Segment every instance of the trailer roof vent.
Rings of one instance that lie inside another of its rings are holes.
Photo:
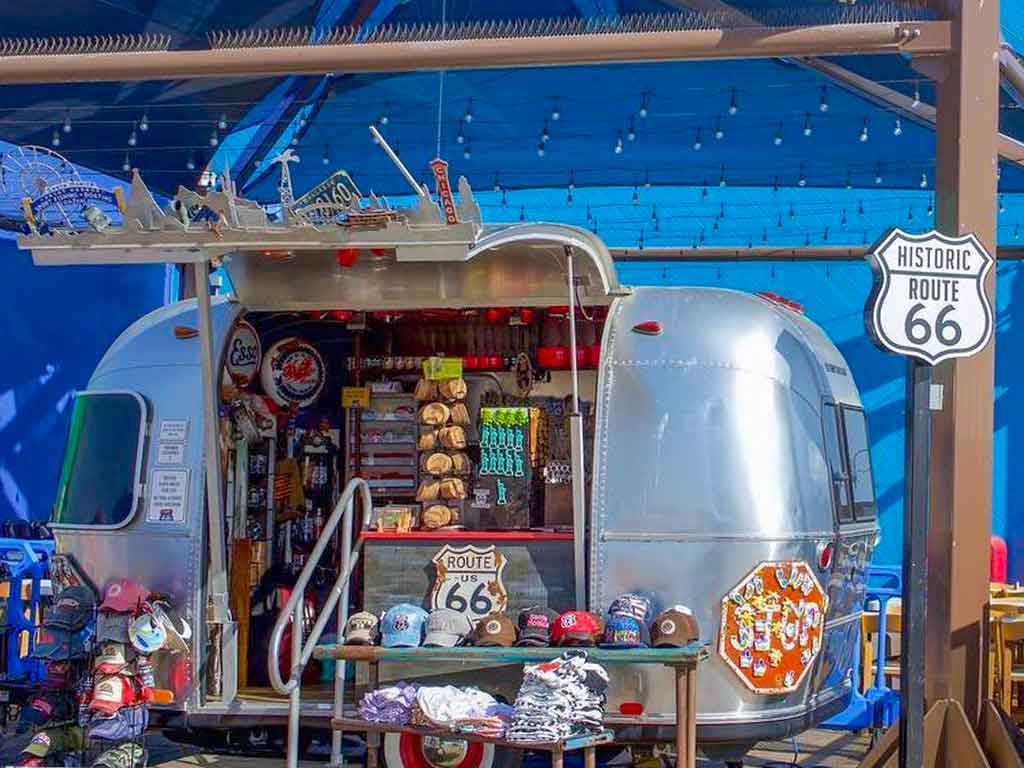
[[[755,295],[767,301],[774,303],[797,313],[804,314],[804,306],[797,302],[772,292],[766,291],[758,291]]]

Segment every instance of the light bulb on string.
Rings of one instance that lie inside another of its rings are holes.
[[[639,200],[638,188],[634,185],[632,196],[632,202],[634,205],[638,204]]]
[[[636,133],[634,119],[631,115],[628,130],[626,136],[627,140],[631,142],[636,140]]]
[[[568,189],[570,192],[574,191],[576,186],[575,181],[574,171],[571,169],[570,171],[568,185]]]
[[[126,173],[131,172],[131,161],[130,157],[128,153],[126,153],[124,160],[122,164],[122,170]]]
[[[211,132],[209,139],[209,143],[211,147],[216,147],[219,143],[219,135],[216,126]],[[292,136],[292,143],[297,146],[298,142],[298,135],[297,133]]]
[[[459,128],[457,132],[456,139],[456,143],[460,145],[464,144],[466,139],[464,133],[462,124],[460,122]]]
[[[822,86],[821,93],[821,97],[819,107],[820,112],[824,113],[829,111],[829,106],[827,92],[827,86]]]
[[[538,157],[544,157],[545,153],[545,147],[543,142],[538,143],[536,152]]]
[[[862,245],[866,246],[868,242],[867,237],[867,232],[865,231],[862,236]],[[828,269],[826,269],[826,276],[830,276]],[[826,263],[826,267],[828,266]]]
[[[550,139],[549,129],[547,120],[545,120],[543,126],[540,138],[543,143],[547,143]]]
[[[59,147],[61,143],[60,133],[58,129],[54,128],[51,139],[51,145],[54,147]]]
[[[775,146],[781,146],[783,142],[783,135],[782,130],[783,126],[782,122],[780,122],[773,137],[773,142]]]
[[[924,189],[928,187],[928,179],[927,174],[923,172],[921,175],[921,179],[919,184],[920,188]]]
[[[647,190],[651,187],[651,183],[648,169],[645,168],[644,177],[644,186]]]
[[[719,183],[719,187],[725,187],[727,183],[725,175],[725,168],[723,164],[721,167]]]
[[[705,242],[705,231],[703,227],[702,227],[700,231],[698,244],[701,246],[703,246]]]
[[[804,166],[802,164],[800,167],[800,174],[797,183],[799,187],[806,187],[807,181],[804,170]]]
[[[846,209],[842,209],[840,221],[841,227],[845,228],[848,222],[847,216]]]
[[[622,130],[618,131],[616,141],[614,145],[614,150],[615,154],[621,154],[623,150],[623,143]]]
[[[598,233],[598,223],[595,217],[592,222],[592,228],[591,228],[593,233],[596,234]]]
[[[148,115],[146,111],[144,111],[140,119],[138,127],[140,131],[145,132],[149,130],[149,122]]]
[[[747,248],[750,249],[753,247],[753,240],[752,236],[748,236],[748,241]]]
[[[883,181],[883,177],[882,176],[880,162],[876,166],[875,180],[874,180],[876,185],[881,185]]]
[[[389,111],[389,102],[385,101],[384,109],[378,119],[378,123],[382,126],[388,125],[390,120]]]
[[[810,239],[809,234],[805,234],[805,239],[804,246],[809,248],[810,244]]]
[[[298,124],[299,129],[304,129],[307,125],[308,121],[304,113],[299,117]],[[226,119],[222,114],[222,120],[218,120],[218,128],[222,130],[226,129]],[[225,123],[221,126],[221,122]]]
[[[591,209],[589,204],[587,204],[586,209],[586,220],[589,222],[592,218]]]
[[[507,194],[505,189],[503,188],[501,192],[502,197],[501,198],[501,206],[506,208],[507,204]]]
[[[639,250],[644,250],[644,232],[643,228],[641,228],[638,239],[638,246]],[[664,274],[664,268],[663,271]]]
[[[658,220],[656,203],[654,203],[653,205],[652,203],[652,208],[651,217],[652,221],[656,221]]]
[[[900,117],[898,115],[895,119],[893,131],[893,135],[897,137],[901,136],[903,132],[902,122]]]
[[[863,121],[862,127],[861,131],[859,135],[859,140],[861,143],[865,143],[869,140],[868,123],[868,119],[866,116]]]
[[[66,112],[62,126],[62,129],[65,134],[71,133],[72,129],[72,125],[71,121],[70,112]]]
[[[494,176],[493,189],[494,192],[499,192],[502,188],[500,184],[499,177],[497,171]]]
[[[913,221],[913,205],[911,204],[908,208],[907,221],[909,222]]]
[[[1006,209],[1004,203],[1004,199],[1001,193],[998,198],[998,213],[1004,213]]]
[[[803,135],[806,137],[810,137],[813,132],[813,128],[811,122],[811,117],[808,111],[805,115],[805,120],[803,126]]]
[[[561,115],[560,114],[559,101],[558,97],[555,97],[551,113],[550,114],[550,119],[553,121],[558,121]]]
[[[638,113],[641,118],[645,118],[648,116],[647,97],[647,93],[643,92],[641,95],[641,101]]]
[[[719,114],[716,118],[716,126],[714,136],[716,140],[720,140],[724,138],[724,131],[721,125],[721,117]]]
[[[659,232],[660,230],[659,223],[657,219],[655,219],[652,228],[654,232]]]
[[[823,236],[823,240],[827,242],[829,238],[829,227],[826,226],[824,229]]]
[[[464,122],[469,123],[473,122],[473,115],[472,108],[473,100],[471,97],[468,101],[466,109],[464,113],[463,118]]]
[[[736,88],[732,88],[730,102],[728,108],[728,114],[732,116],[736,115],[738,111],[737,92]]]
[[[132,125],[127,142],[128,146],[132,147],[136,146],[138,141],[137,137],[136,124],[132,122]]]
[[[695,151],[699,151],[703,146],[701,129],[698,126],[695,136],[693,147]]]
[[[852,189],[852,181],[849,169],[845,179],[845,188],[848,190]]]
[[[1015,239],[1019,239],[1019,224],[1015,224],[1014,230],[1013,233],[1013,238]]]
[[[858,216],[863,216],[865,212],[864,209],[863,201],[859,199],[858,204],[858,210],[857,212]]]
[[[717,218],[716,217],[713,223],[713,229],[714,231],[718,231],[720,229],[719,224],[719,219]]]
[[[573,191],[571,188],[567,190],[567,205],[571,206],[573,202]]]
[[[519,217],[520,222],[525,220],[525,206],[521,206]]]
[[[322,157],[322,164],[326,166],[330,164],[329,146],[325,145],[324,151]]]
[[[779,190],[778,176],[775,176],[773,181],[772,190],[773,192],[777,193]]]
[[[190,152],[187,158],[186,162],[186,166],[187,170],[192,171],[196,170],[196,164],[194,152]]]
[[[782,213],[780,212],[778,213],[777,224],[777,228],[781,229],[783,226],[783,222]]]
[[[791,219],[795,218],[795,210],[792,201],[789,204],[789,218]]]
[[[706,199],[709,195],[707,182],[706,178],[703,183],[701,195],[702,199]]]
[[[464,159],[469,160],[472,156],[471,146],[467,143],[464,148],[463,155]]]
[[[929,203],[927,209],[927,214],[928,216],[932,216],[934,212],[934,205],[933,200],[929,200]]]
[[[921,104],[921,100],[920,85],[919,81],[915,80],[914,87],[914,93],[912,105],[912,109],[917,109]]]
[[[226,113],[222,112],[220,115],[217,125],[220,130],[226,130],[228,126],[227,118]],[[302,126],[306,122],[304,117],[300,123]]]

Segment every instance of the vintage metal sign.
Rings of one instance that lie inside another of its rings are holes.
[[[985,278],[995,262],[974,235],[952,238],[933,232],[914,236],[894,228],[868,256],[875,275],[875,284],[865,310],[866,325],[875,342],[886,350],[918,358],[934,365],[946,359],[973,355],[988,343],[994,327],[993,309],[984,288]]]
[[[504,611],[507,607],[507,593],[502,580],[502,572],[506,564],[506,558],[492,545],[483,548],[472,545],[455,546],[447,544],[438,551],[431,560],[435,566],[435,578],[431,592],[430,609],[447,608],[463,613],[475,624],[478,620],[491,613]]]
[[[435,180],[436,192],[443,209],[446,224],[451,225],[457,224],[458,220],[448,175],[448,162],[436,157],[430,164]]]
[[[325,219],[331,219],[358,206],[362,194],[349,174],[343,170],[339,170],[294,201],[292,206],[295,213],[306,216],[315,215]]]
[[[257,375],[262,359],[262,350],[259,337],[254,327],[249,322],[242,320],[236,325],[229,340],[226,363],[227,371],[234,383],[240,387],[247,387]]]
[[[286,407],[294,405],[305,407],[316,401],[322,390],[326,377],[326,368],[323,360],[316,348],[310,344],[295,337],[289,337],[272,345],[264,357],[261,368],[261,383],[265,391],[279,406]]]
[[[761,562],[722,600],[719,654],[728,665],[750,690],[759,694],[781,694],[796,691],[821,650],[828,599],[812,568],[804,561]]]

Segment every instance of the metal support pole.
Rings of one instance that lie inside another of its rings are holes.
[[[925,620],[928,582],[927,541],[929,502],[929,473],[931,438],[931,413],[930,406],[932,367],[928,364],[909,358],[907,368],[906,389],[905,487],[903,528],[901,665],[900,688],[901,695],[899,763],[901,768],[918,768],[924,762],[925,658]],[[880,601],[879,636],[879,653],[884,653],[884,623],[887,601]]]
[[[579,396],[576,323],[575,319],[576,292],[573,248],[565,246],[569,292],[570,370],[572,391],[570,412],[571,470],[573,509],[573,553],[575,602],[577,610],[585,610],[587,602],[586,585],[586,506],[583,452],[583,434],[582,415],[579,408]]]
[[[297,683],[289,693],[289,708],[287,750],[287,768],[297,768],[298,764],[299,738],[301,709],[302,639],[302,630],[304,610],[304,600],[301,596],[295,604],[292,621],[291,648],[291,677],[297,679]]]
[[[991,520],[994,363],[994,342],[971,357],[941,363],[933,369],[934,382],[943,388],[943,406],[933,412],[929,496],[930,500],[927,556],[930,567],[927,607],[925,696],[928,705],[947,697],[961,701],[969,722],[978,723],[986,685],[984,670],[986,653],[984,620],[988,597]],[[999,0],[938,0],[939,11],[953,22],[954,52],[936,62],[936,227],[951,237],[972,232],[990,253],[995,253],[997,144],[999,87]],[[991,302],[994,296],[996,269],[990,270],[985,288]]]
[[[348,503],[348,516],[343,519],[341,535],[341,573],[348,573],[351,567],[354,511],[355,498],[353,494]],[[344,690],[346,670],[346,661],[338,658],[335,663],[334,688],[334,702],[333,717],[338,720],[344,716]],[[341,642],[344,629],[348,618],[350,587],[350,577],[345,582],[336,610],[336,622],[337,642]],[[329,765],[340,768],[345,764],[342,752],[343,736],[342,730],[332,730],[331,760]]]

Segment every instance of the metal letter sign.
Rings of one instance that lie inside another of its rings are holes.
[[[875,275],[875,283],[865,311],[866,325],[877,344],[890,351],[918,358],[933,365],[950,358],[970,356],[985,347],[991,337],[994,321],[992,307],[984,289],[984,280],[994,261],[974,235],[952,238],[933,231],[920,235],[911,235],[894,228],[868,256]]]
[[[436,570],[436,574],[430,597],[431,610],[446,608],[465,614],[474,624],[488,614],[505,611],[507,607],[507,593],[502,580],[502,573],[507,561],[494,545],[480,548],[472,545],[454,546],[446,543],[432,558]]]

